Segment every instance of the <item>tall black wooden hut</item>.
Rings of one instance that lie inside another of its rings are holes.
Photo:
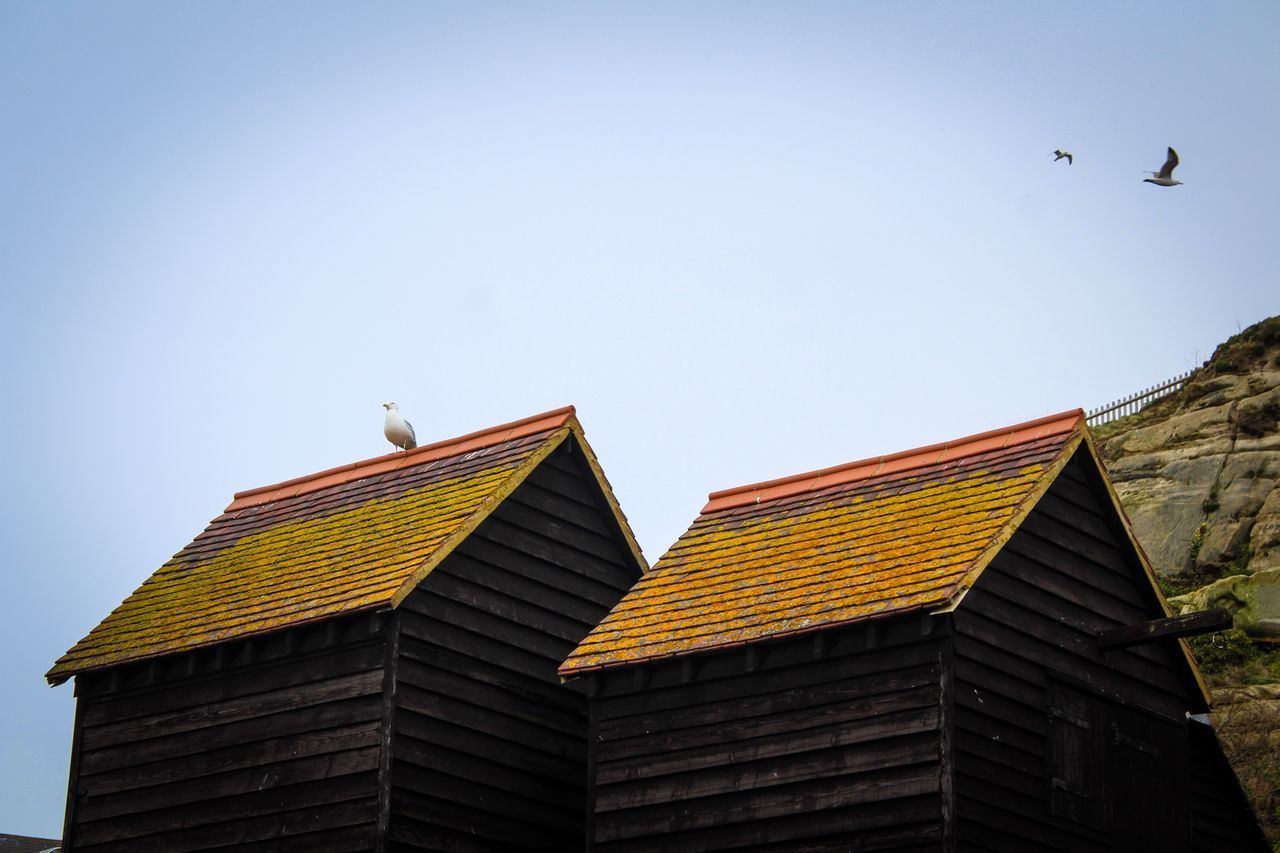
[[[78,703],[63,849],[98,853],[208,851],[576,850],[584,846],[587,733],[587,698],[556,678],[556,667],[645,569],[643,558],[574,415],[570,407],[458,438],[238,494],[222,514],[57,662],[47,677],[55,685],[75,675]]]
[[[1266,849],[1260,831],[1210,727],[1191,718],[1208,710],[1206,689],[1151,571],[1128,526],[1078,411],[933,446],[714,494],[695,522],[563,664],[561,675],[586,681],[592,700],[592,843],[596,851],[1032,850],[1225,851]]]

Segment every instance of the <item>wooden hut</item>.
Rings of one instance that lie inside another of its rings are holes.
[[[446,441],[238,494],[222,514],[56,663],[47,676],[55,685],[75,675],[77,703],[64,849],[99,853],[205,851],[576,850],[584,846],[587,698],[556,678],[556,667],[645,569],[643,558],[572,410],[566,408]]]
[[[1188,717],[1207,711],[1207,693],[1182,636],[1195,627],[1173,617],[1115,498],[1080,412],[1071,412],[946,443],[714,494],[690,528],[566,660],[559,673],[586,681],[591,696],[592,842],[596,851],[1038,850],[1223,851],[1266,849],[1255,819],[1223,759],[1212,729]]]

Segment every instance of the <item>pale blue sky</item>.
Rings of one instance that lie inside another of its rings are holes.
[[[887,452],[1111,399],[1192,367],[1237,328],[1280,311],[1280,170],[1280,7],[1277,3],[647,3],[641,4],[53,3],[0,1],[0,310],[3,588],[0,597],[0,832],[59,835],[74,703],[69,685],[50,691],[40,678],[47,667],[241,490],[382,453],[380,402],[394,398],[426,442],[573,402],[649,558],[654,561],[695,515],[708,491]],[[1170,144],[1181,152],[1180,188],[1142,184]],[[1074,167],[1045,156],[1060,145],[1077,154]]]

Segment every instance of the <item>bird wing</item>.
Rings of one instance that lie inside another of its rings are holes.
[[[404,424],[409,433],[409,437],[410,441],[416,444],[416,435],[412,426],[411,423],[404,419]]]
[[[1073,165],[1073,155],[1069,153],[1064,153],[1065,158],[1068,159],[1069,165]]]
[[[1159,178],[1167,179],[1171,177],[1172,172],[1179,163],[1179,159],[1175,150],[1171,147],[1169,147],[1166,161],[1165,162],[1156,176]]]

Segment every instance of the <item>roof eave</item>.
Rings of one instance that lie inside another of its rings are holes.
[[[924,613],[931,615],[937,613],[931,604],[921,604],[916,606],[848,619],[817,623],[799,628],[745,639],[614,662],[610,662],[569,669],[562,666],[557,672],[563,682],[582,676],[598,674],[691,657],[722,653],[749,646],[794,639],[826,631],[847,628],[879,621],[907,617]]]
[[[123,660],[111,661],[83,667],[63,668],[57,663],[44,677],[51,687],[59,686],[72,678],[104,671],[117,667],[151,662],[168,657],[211,648],[227,643],[254,639],[334,619],[387,611],[391,609],[385,601],[336,613],[330,613],[293,622],[286,626],[275,626],[239,635],[229,639],[219,639],[198,643],[182,649],[152,652]]]

